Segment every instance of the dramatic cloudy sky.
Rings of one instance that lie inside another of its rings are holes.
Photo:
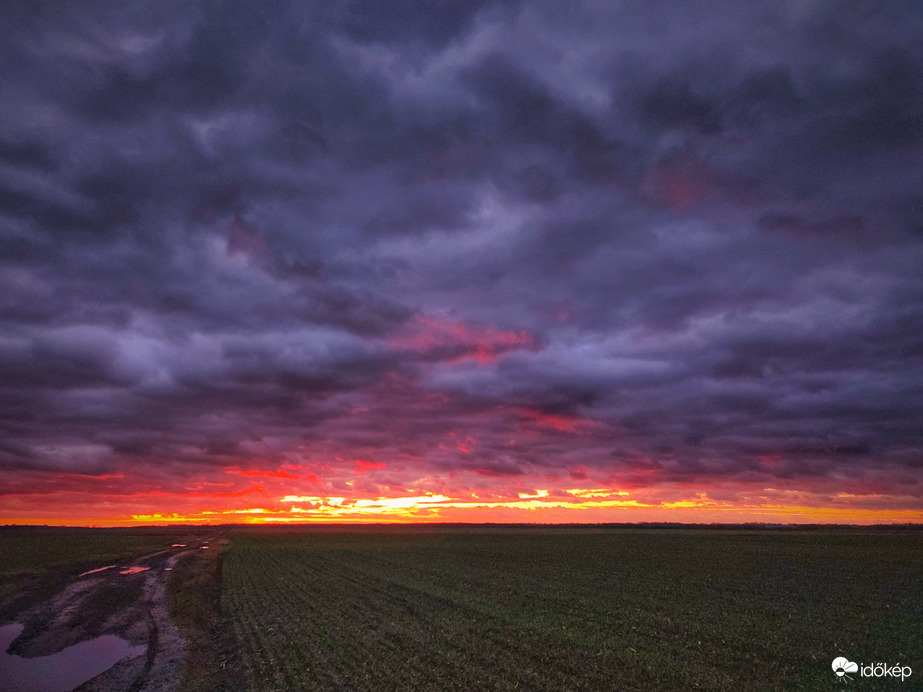
[[[917,2],[639,2],[173,2],[45,3],[3,2],[0,27],[0,520],[22,522],[222,521],[351,518],[486,521],[921,521],[923,512],[923,11]]]

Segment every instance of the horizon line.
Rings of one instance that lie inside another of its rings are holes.
[[[793,529],[824,528],[843,529],[879,529],[886,528],[923,529],[923,522],[899,522],[868,524],[785,522],[547,522],[366,522],[362,521],[318,522],[306,521],[302,522],[268,523],[223,523],[219,524],[189,523],[117,525],[113,526],[80,524],[0,524],[0,530],[19,529],[117,529],[121,530],[142,529],[194,528],[199,529],[237,528],[282,530],[293,528],[336,528],[347,527],[400,528],[477,527],[572,528],[738,528]]]

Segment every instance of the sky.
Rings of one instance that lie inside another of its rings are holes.
[[[0,523],[105,525],[314,521],[477,522],[923,522],[923,9],[918,2],[785,1],[353,2],[14,2],[0,10]]]

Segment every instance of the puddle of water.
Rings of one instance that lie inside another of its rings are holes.
[[[0,679],[4,692],[67,692],[105,671],[122,659],[137,656],[145,652],[146,646],[133,646],[127,641],[114,635],[105,635],[70,646],[54,654],[32,658],[27,658],[7,653],[7,649],[23,628],[23,624],[13,623],[0,626]]]
[[[78,578],[84,576],[95,573],[114,568],[117,565],[111,565],[102,567],[90,570],[85,572],[78,575]]]
[[[119,575],[129,575],[138,573],[149,570],[149,567],[133,566],[120,570]]]

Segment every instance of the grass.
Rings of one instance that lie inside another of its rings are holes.
[[[838,531],[676,531],[573,528],[480,529],[240,532],[224,555],[222,609],[237,638],[249,690],[316,689],[396,690],[401,689],[581,690],[614,689],[828,689],[835,680],[829,663],[840,654],[858,662],[923,663],[923,535]]]
[[[923,689],[923,532],[875,530],[682,530],[585,527],[398,527],[255,529],[224,530],[231,542],[222,550],[198,550],[181,558],[169,574],[168,607],[186,645],[180,690],[367,690],[830,689],[836,682],[829,663],[840,654],[860,663],[901,663],[917,669],[909,681],[894,689]],[[0,619],[42,601],[82,571],[106,564],[128,564],[132,558],[187,539],[173,530],[29,530],[0,530]],[[113,587],[98,591],[96,606],[128,597]],[[74,613],[81,624],[93,619],[93,612]],[[863,687],[888,688],[879,681],[862,680]]]
[[[125,564],[135,557],[160,550],[185,536],[185,532],[168,529],[89,529],[38,527],[3,527],[0,531],[0,622],[14,619],[19,612],[51,596],[81,572],[108,564]]]
[[[180,632],[184,642],[184,653],[178,689],[182,692],[212,692],[243,689],[243,679],[237,658],[233,636],[221,614],[220,602],[222,565],[219,550],[197,551],[181,556],[172,570],[167,585],[167,602],[170,618]]]
[[[108,561],[115,562],[170,546],[170,540],[181,537],[175,530],[171,532],[146,530],[100,529],[76,529],[3,527],[0,531],[0,575],[9,575],[19,573],[37,573],[52,567],[89,564]]]

